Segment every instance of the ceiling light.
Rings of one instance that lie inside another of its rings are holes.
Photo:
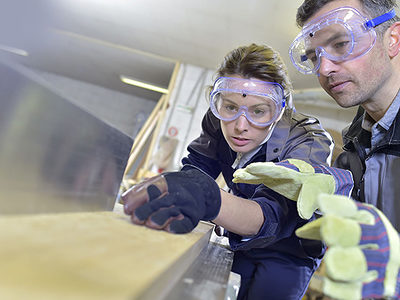
[[[150,84],[139,81],[122,75],[120,77],[121,81],[127,84],[139,87],[150,90],[165,94],[168,94],[168,89],[167,89]]]
[[[3,45],[0,45],[0,50],[8,52],[22,56],[28,56],[28,52],[24,50],[16,48]]]

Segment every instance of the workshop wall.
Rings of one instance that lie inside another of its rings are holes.
[[[150,114],[156,104],[156,102],[112,90],[96,85],[52,73],[42,71],[35,69],[34,72],[49,83],[48,87],[61,96],[105,122],[131,137],[134,138]]]

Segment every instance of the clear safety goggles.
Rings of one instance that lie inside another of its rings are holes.
[[[329,12],[316,19],[303,27],[302,31],[296,37],[291,45],[289,52],[291,60],[295,67],[301,72],[305,74],[316,74],[319,69],[322,55],[330,60],[337,62],[351,60],[359,57],[365,54],[374,46],[376,39],[375,27],[393,18],[396,15],[394,9],[382,15],[370,20],[362,15],[359,11],[351,7],[340,7]]]
[[[282,110],[285,106],[285,99],[283,87],[277,83],[258,80],[227,77],[220,77],[215,81],[212,92],[210,94],[210,108],[214,115],[219,119],[225,121],[231,121],[236,119],[243,114],[248,121],[257,126],[265,127],[277,120]]]

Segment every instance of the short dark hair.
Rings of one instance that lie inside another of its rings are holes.
[[[278,83],[283,87],[286,95],[290,94],[292,89],[292,85],[288,75],[287,69],[279,53],[269,46],[263,45],[258,45],[253,43],[247,46],[241,46],[229,52],[224,58],[215,75],[215,79],[219,77],[234,75],[239,75],[245,78],[255,78],[260,80]]]
[[[363,9],[363,13],[365,13],[371,18],[379,16],[391,10],[397,6],[396,0],[359,0],[360,4],[361,4]],[[298,8],[296,18],[296,22],[299,27],[303,27],[307,20],[311,18],[314,14],[324,6],[329,3],[336,0],[305,0],[302,5]],[[390,20],[376,27],[376,31],[381,37],[391,25],[395,22],[400,20],[400,19],[397,15]]]

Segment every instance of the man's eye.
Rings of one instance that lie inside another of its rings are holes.
[[[338,42],[334,44],[334,48],[336,49],[340,49],[347,48],[347,47],[349,43],[349,41],[341,41],[343,42]]]
[[[317,56],[314,54],[310,55],[309,54],[308,58],[311,62],[315,63],[317,60]]]
[[[305,55],[305,57],[304,61],[311,61],[314,65],[317,61],[317,56],[315,52],[310,52],[309,54]]]

